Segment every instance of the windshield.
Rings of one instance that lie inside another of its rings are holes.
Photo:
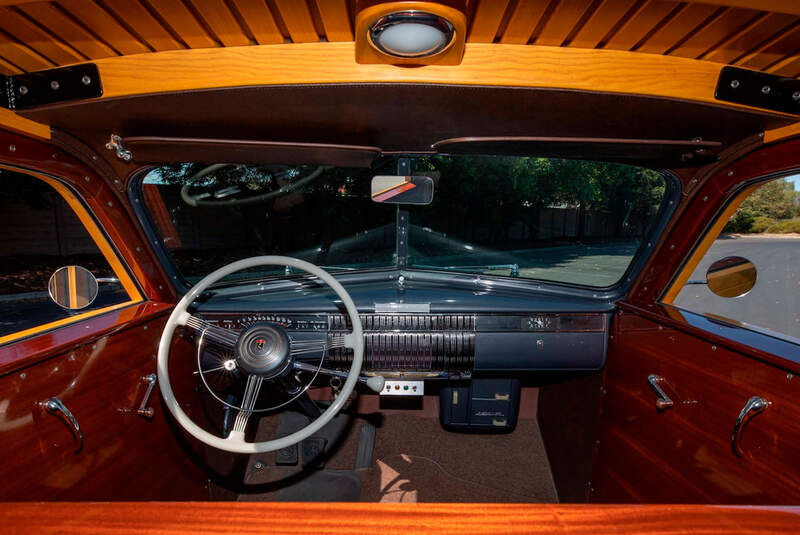
[[[610,287],[619,281],[634,258],[642,240],[656,220],[665,196],[665,181],[661,173],[628,165],[547,158],[499,156],[433,156],[383,158],[370,169],[307,165],[174,164],[154,169],[143,178],[142,195],[152,222],[177,270],[190,283],[231,261],[257,255],[284,255],[300,258],[334,271],[398,268],[419,269],[535,279],[592,287]],[[381,204],[370,199],[370,181],[374,175],[398,175],[398,163],[410,164],[411,174],[433,178],[435,193],[428,205]],[[289,269],[265,267],[238,275],[247,278],[289,273]]]

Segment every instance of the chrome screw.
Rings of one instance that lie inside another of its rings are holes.
[[[795,91],[792,95],[792,99],[795,101],[800,101],[800,91]]]
[[[60,87],[60,85],[58,81],[54,80],[52,82],[51,80],[50,87],[54,90],[58,90]]]
[[[9,151],[11,152],[15,152],[16,150],[16,146],[14,145],[10,145],[9,147]]]
[[[764,86],[763,86],[761,90],[762,94],[766,95],[770,93],[771,91],[771,90],[770,86],[766,85]]]
[[[25,86],[23,85],[19,87],[18,90],[21,95],[26,95],[28,92],[28,88]]]
[[[88,75],[84,75],[81,80],[84,85],[88,85],[91,83],[91,79]]]
[[[735,79],[730,82],[730,87],[734,89],[738,88],[740,84],[741,83],[737,80]]]

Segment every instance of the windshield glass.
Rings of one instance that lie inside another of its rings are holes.
[[[175,164],[153,169],[143,179],[142,196],[152,221],[178,271],[190,283],[227,263],[250,256],[270,254],[297,257],[334,271],[396,268],[421,269],[535,279],[593,287],[610,287],[620,280],[655,220],[665,197],[665,180],[659,172],[627,165],[546,158],[499,156],[435,156],[404,157],[414,175],[432,177],[435,193],[429,205],[381,204],[370,199],[370,181],[374,175],[398,175],[399,157],[383,158],[370,169],[306,165]],[[286,273],[287,269],[266,267],[238,275],[246,279]],[[407,226],[408,241],[398,240],[398,229]]]

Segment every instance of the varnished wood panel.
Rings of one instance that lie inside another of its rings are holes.
[[[71,14],[78,18],[84,24],[92,29],[104,42],[109,44],[117,52],[123,54],[135,54],[152,51],[149,47],[131,34],[111,15],[91,0],[62,0],[61,5]]]
[[[225,0],[191,0],[194,6],[224,46],[242,46],[250,44],[250,39],[244,32],[236,19],[224,1]]]
[[[725,63],[731,61],[795,77],[797,44],[788,25],[800,12],[793,0],[767,0],[763,2],[740,0],[689,1],[663,0],[454,0],[442,3],[457,7],[469,16],[467,41],[474,43],[496,43],[540,45],[590,49],[598,47],[656,54],[670,54]],[[50,2],[32,0],[0,1],[0,6],[13,6],[13,16],[0,17],[0,29],[56,65],[96,58],[184,48],[236,47],[254,44],[352,42],[356,13],[375,3],[340,0],[168,0],[57,0]],[[44,68],[36,64],[19,65],[0,50],[0,66],[6,73]],[[71,50],[83,57],[74,59]]]
[[[571,46],[586,48],[593,48],[597,47],[615,26],[624,18],[628,11],[634,8],[637,4],[637,0],[603,0],[594,13],[586,22],[570,43]]]
[[[306,2],[300,2],[293,0],[274,0],[275,4],[279,11],[283,21],[287,28],[293,42],[298,43],[316,42],[319,41],[319,37],[315,29],[311,15]]]
[[[724,508],[693,506],[611,506],[603,507],[552,505],[450,504],[354,504],[244,503],[121,503],[117,504],[6,504],[0,511],[0,521],[10,534],[38,532],[42,533],[81,534],[93,531],[111,532],[122,535],[146,532],[154,534],[245,533],[438,533],[445,534],[496,533],[520,534],[524,533],[585,534],[613,532],[622,535],[658,533],[749,535],[795,533],[800,529],[800,512],[795,508]]]
[[[536,87],[554,87],[650,95],[714,102],[713,94],[720,68],[718,64],[680,58],[653,56],[612,51],[496,44],[467,44],[463,61],[459,68],[433,65],[418,69],[399,68],[387,65],[368,65],[354,63],[353,43],[309,43],[302,46],[284,45],[178,51],[97,60],[104,85],[104,98],[147,93],[205,88],[279,84],[410,82]],[[142,78],[143,71],[170,74]],[[607,76],[612,65],[615,76]],[[672,74],[668,77],[662,75],[667,71]]]
[[[157,19],[142,5],[141,0],[130,0],[125,2],[106,2],[106,6],[118,19],[122,20],[133,29],[146,45],[157,51],[179,49],[183,47]]]
[[[284,38],[277,26],[264,0],[233,0],[233,3],[243,17],[244,22],[252,33],[257,43],[262,45],[269,44],[284,43]]]
[[[4,31],[48,59],[55,64],[61,65],[84,61],[86,57],[70,46],[58,40],[16,10],[4,7],[0,9],[0,25]]]
[[[64,41],[90,59],[100,58],[118,55],[115,51],[65,14],[53,4],[41,2],[20,5],[19,9],[58,38]]]
[[[796,404],[800,391],[800,382],[785,370],[720,346],[705,339],[639,316],[624,309],[616,318],[606,369],[601,424],[592,480],[592,501],[613,502],[636,500],[653,503],[795,504],[800,502],[800,477],[795,460],[800,456],[800,409]],[[758,395],[767,398],[772,404],[746,426],[739,442],[745,455],[741,458],[732,454],[730,441],[736,417],[749,398]],[[665,378],[664,389],[676,405],[660,413],[655,406],[656,396],[646,380],[650,373]]]
[[[346,0],[316,0],[315,3],[320,16],[327,40],[332,42],[339,41],[349,41],[353,40],[350,16],[348,12]]]
[[[519,0],[511,16],[500,40],[502,43],[515,44],[526,44],[531,38],[534,31],[546,12],[551,0]]]
[[[160,0],[149,4],[154,9],[167,25],[171,27],[181,39],[185,43],[191,48],[204,48],[217,46],[217,44],[187,7],[181,0]]]
[[[180,431],[173,431],[156,389],[148,403],[156,411],[150,421],[126,409],[139,407],[144,391],[137,387],[142,376],[155,372],[157,345],[166,310],[147,320],[98,338],[86,337],[68,350],[47,360],[0,377],[0,456],[8,461],[0,464],[0,500],[128,500],[201,499],[207,496],[205,473],[191,462],[191,450],[183,449]],[[52,396],[58,397],[76,417],[85,438],[82,450],[75,453],[76,443],[68,427],[56,416],[47,413],[37,404]]]

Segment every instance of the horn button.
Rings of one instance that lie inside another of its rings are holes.
[[[236,360],[239,367],[249,373],[265,378],[272,378],[284,372],[290,364],[290,340],[284,329],[278,325],[270,323],[256,323],[247,328],[241,335],[237,343],[237,353]]]

